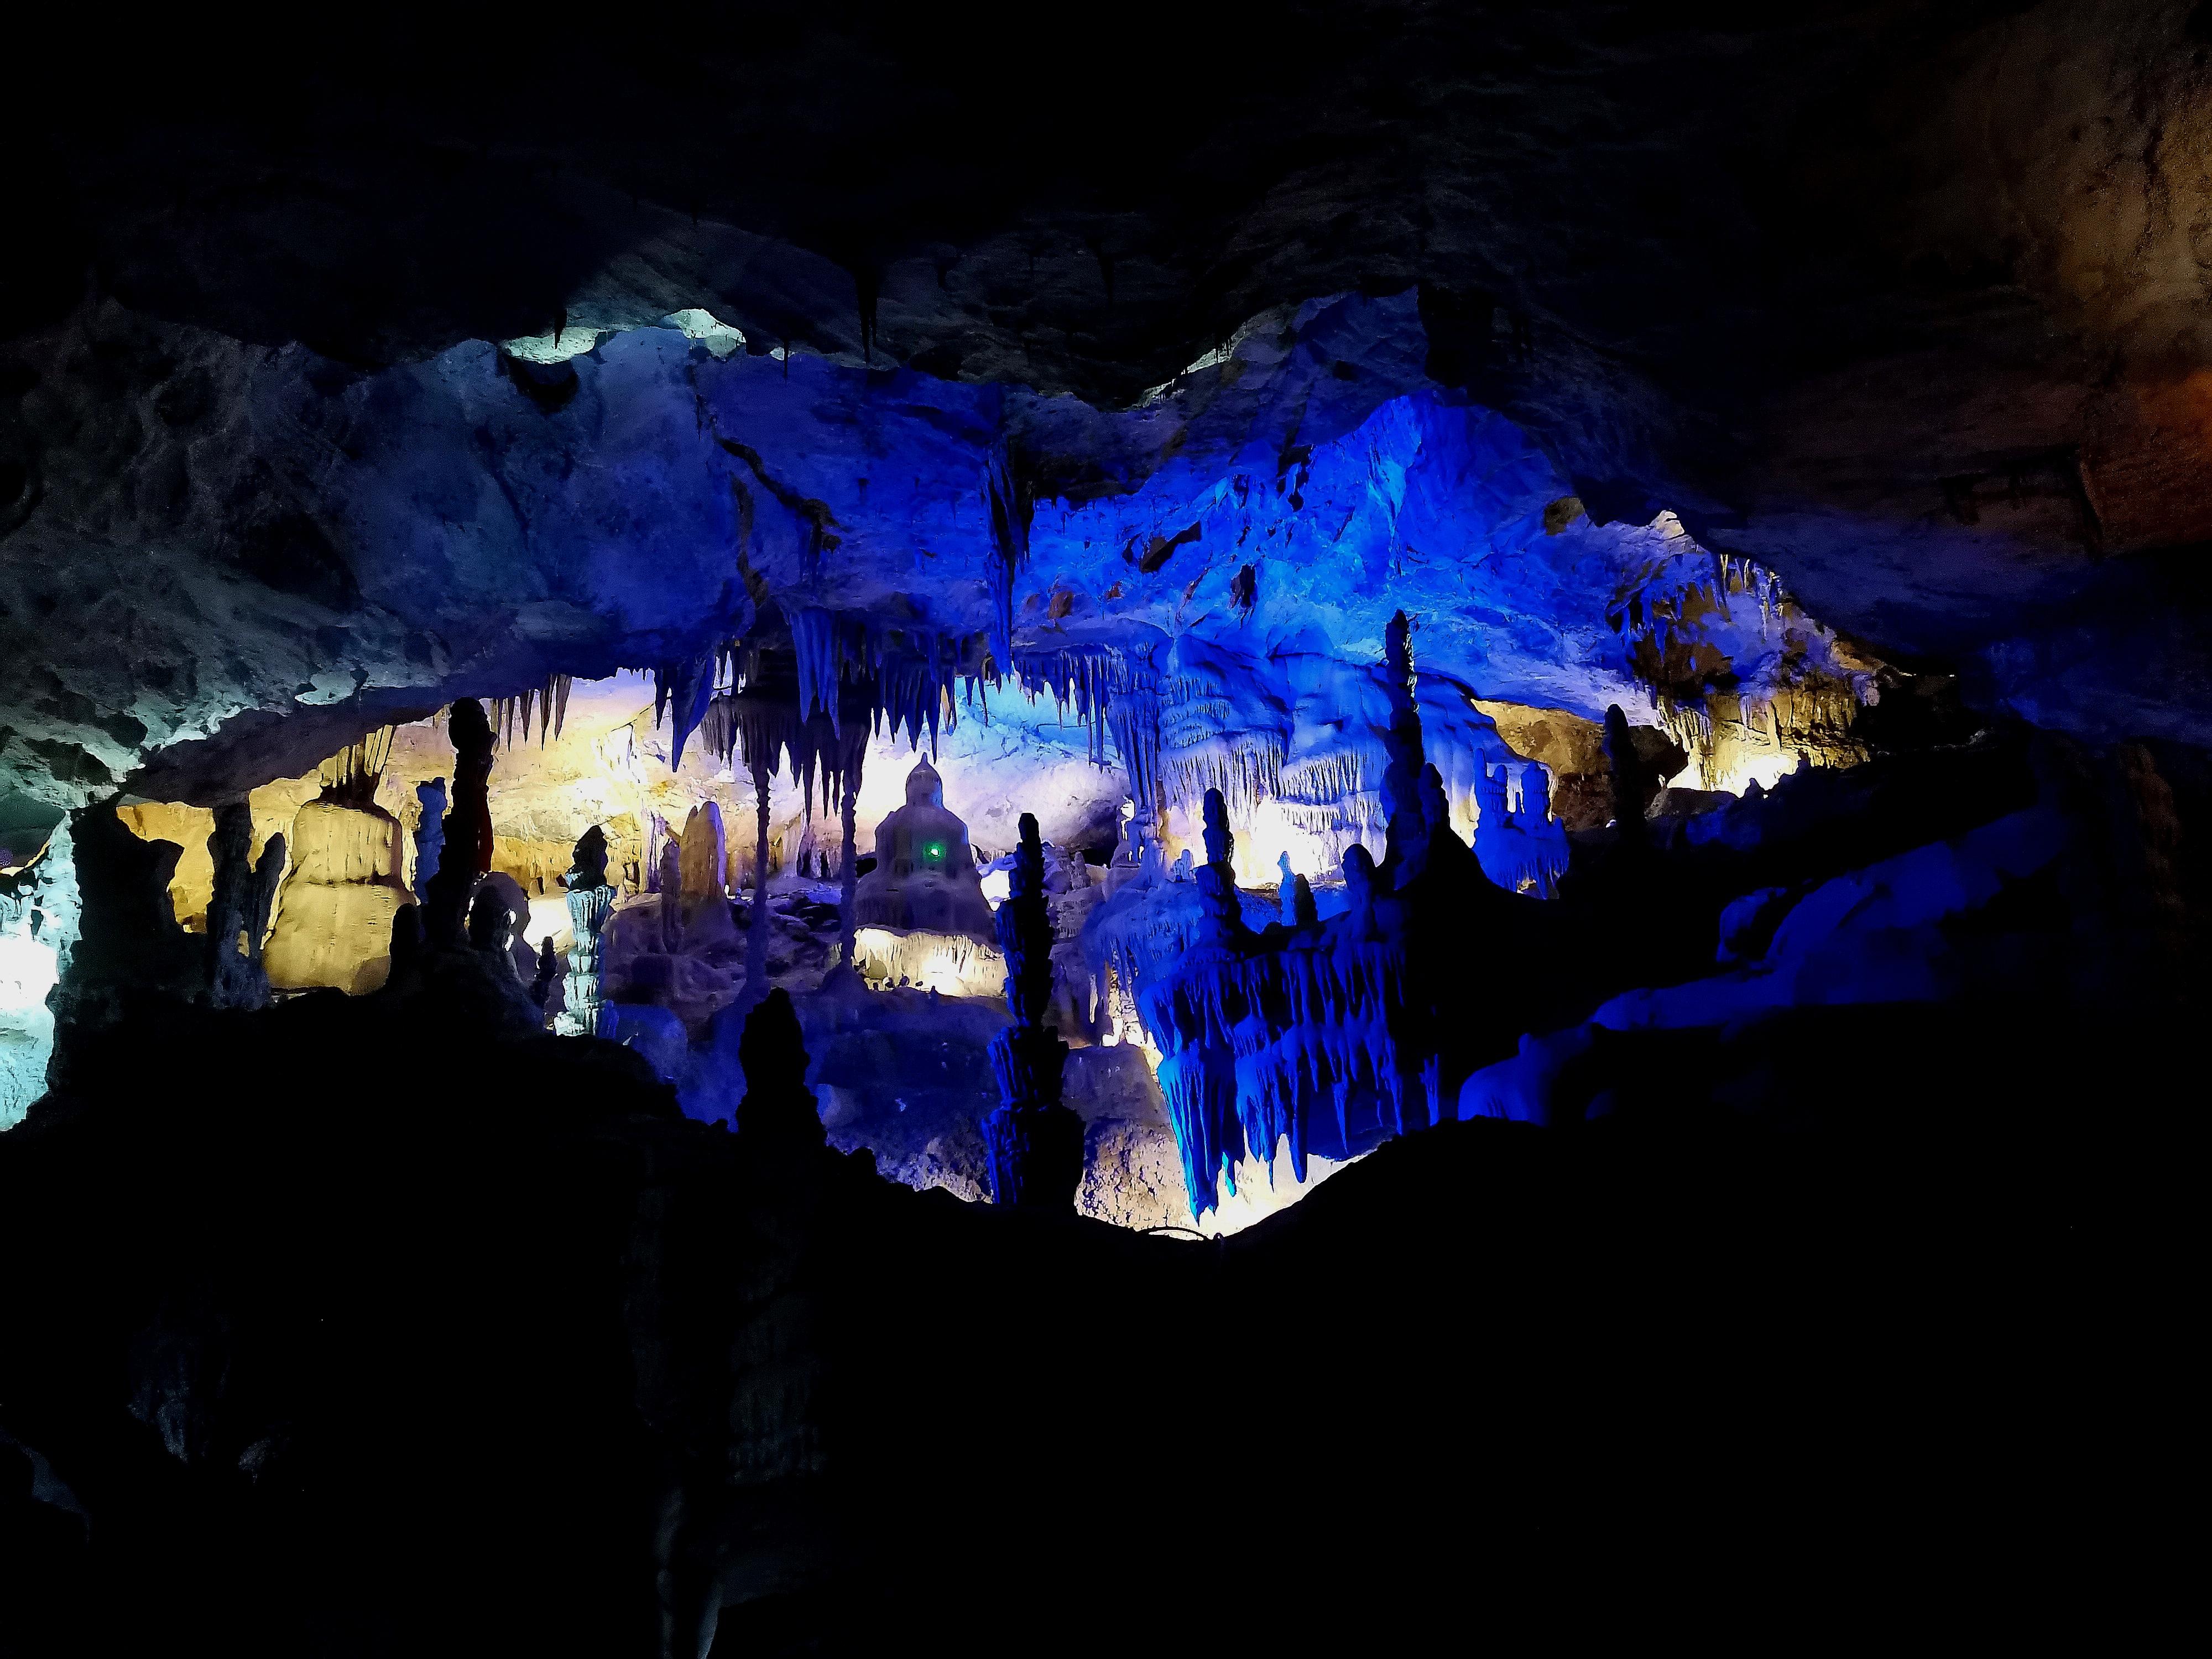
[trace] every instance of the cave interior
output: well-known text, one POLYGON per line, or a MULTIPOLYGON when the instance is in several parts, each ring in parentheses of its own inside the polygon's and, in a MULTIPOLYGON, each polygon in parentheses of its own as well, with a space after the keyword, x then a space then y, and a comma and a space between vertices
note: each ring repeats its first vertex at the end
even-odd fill
POLYGON ((2179 1578, 2179 1409, 2212 892, 2212 26, 2192 3, 1442 6, 1301 0, 1197 15, 1139 3, 1090 33, 1022 13, 773 8, 617 47, 519 22, 462 56, 428 25, 315 40, 29 40, 53 72, 4 116, 21 174, 0 325, 0 1644, 10 1652, 767 1654, 925 1650, 1427 1651, 1522 1631, 1810 1644, 1886 1632, 2117 1634, 2179 1578))

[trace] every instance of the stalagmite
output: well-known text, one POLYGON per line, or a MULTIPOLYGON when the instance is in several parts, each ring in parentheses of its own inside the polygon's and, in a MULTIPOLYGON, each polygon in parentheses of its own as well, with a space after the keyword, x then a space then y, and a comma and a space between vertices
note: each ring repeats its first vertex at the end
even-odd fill
POLYGON ((1420 802, 1419 780, 1423 760, 1421 726, 1414 696, 1415 678, 1411 647, 1411 628, 1403 611, 1395 614, 1385 633, 1385 679, 1391 716, 1384 743, 1389 759, 1382 783, 1382 806, 1386 816, 1387 849, 1382 866, 1392 871, 1427 839, 1420 802))
POLYGON ((511 979, 515 974, 515 964, 510 951, 510 942, 517 921, 507 899, 494 884, 485 882, 476 890, 467 919, 467 941, 470 948, 499 964, 496 973, 511 979))
POLYGON ((209 1001, 214 1007, 258 1007, 268 1000, 269 981, 261 964, 264 934, 285 857, 284 837, 272 836, 258 867, 249 861, 252 829, 251 807, 242 799, 216 809, 215 830, 208 843, 215 876, 208 908, 209 1001))
POLYGON ((1626 714, 1617 704, 1607 708, 1602 742, 1609 768, 1613 820, 1623 845, 1641 845, 1647 840, 1643 802, 1644 764, 1637 753, 1626 714))
POLYGON ((531 997, 534 1004, 543 1010, 550 1000, 552 987, 560 976, 560 964, 550 936, 541 940, 537 967, 531 985, 531 997))
POLYGON ((412 886, 420 902, 428 903, 430 883, 438 871, 445 830, 447 791, 442 776, 418 785, 415 792, 419 809, 418 823, 413 835, 415 857, 412 886))
POLYGON ((660 851, 658 916, 661 951, 672 954, 680 951, 683 934, 683 891, 680 841, 672 838, 663 842, 660 851))
POLYGON ((806 1152, 823 1146, 825 1136, 813 1095, 805 1084, 809 1059, 798 1019, 787 992, 777 988, 759 997, 745 1017, 739 1043, 739 1058, 747 1089, 735 1112, 739 1142, 751 1151, 773 1156, 806 1152))
POLYGON ((564 1009, 556 1018, 556 1029, 562 1035, 597 1035, 604 1001, 601 980, 604 929, 613 908, 614 891, 605 878, 608 849, 604 830, 593 824, 576 843, 573 866, 565 881, 572 939, 563 988, 564 1009))
POLYGON ((770 846, 770 767, 757 757, 751 763, 751 775, 756 791, 757 826, 753 890, 749 920, 744 995, 748 1000, 757 1002, 767 990, 769 902, 769 869, 770 846))
POLYGON ((857 799, 861 786, 866 745, 865 734, 860 734, 856 740, 847 743, 843 750, 844 764, 841 775, 842 864, 840 873, 840 938, 837 963, 848 967, 853 966, 857 917, 856 896, 859 880, 856 823, 857 799))
POLYGON ((428 884, 424 926, 426 936, 434 945, 455 946, 463 943, 465 912, 477 881, 491 869, 494 840, 489 806, 489 776, 494 762, 492 729, 479 702, 463 698, 453 704, 447 731, 456 750, 453 805, 446 823, 437 871, 428 884))
POLYGON ((855 890, 855 921, 864 927, 989 938, 994 926, 964 822, 945 806, 939 774, 923 758, 908 774, 904 805, 884 816, 877 830, 877 866, 855 890))
POLYGON ((728 854, 720 804, 709 799, 693 808, 686 820, 680 843, 680 874, 682 897, 690 902, 725 896, 728 854))
POLYGON ((983 1122, 995 1203, 1061 1214, 1072 1210, 1084 1170, 1084 1131, 1081 1118, 1061 1103, 1062 1073, 1067 1048, 1056 1032, 1042 1025, 1042 1015, 1052 995, 1052 925, 1044 890, 1043 852, 1035 817, 1023 814, 1009 898, 1000 906, 996 920, 1000 950, 1006 962, 1006 995, 1014 1024, 994 1037, 989 1049, 1002 1103, 983 1122))

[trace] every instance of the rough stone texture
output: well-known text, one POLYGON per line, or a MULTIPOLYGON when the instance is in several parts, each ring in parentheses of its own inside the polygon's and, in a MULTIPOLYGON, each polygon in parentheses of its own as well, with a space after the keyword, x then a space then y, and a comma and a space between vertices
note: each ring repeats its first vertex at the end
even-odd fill
POLYGON ((289 835, 292 864, 280 888, 264 962, 272 986, 293 990, 327 985, 358 995, 381 986, 390 969, 389 953, 394 912, 416 902, 400 876, 398 823, 381 810, 351 808, 333 803, 312 802, 301 808, 289 835))
MULTIPOLYGON (((1991 15, 1925 4, 1714 19, 1575 4, 1510 14, 1296 8, 1258 20, 1175 18, 1184 60, 1235 62, 1237 76, 1158 131, 1104 135, 1075 113, 1120 95, 1142 27, 1066 54, 1023 143, 979 143, 967 106, 915 110, 950 46, 898 20, 853 39, 799 25, 773 75, 702 63, 687 96, 611 64, 589 100, 544 100, 448 80, 436 52, 334 52, 295 106, 226 95, 238 67, 222 57, 102 61, 101 91, 30 118, 6 376, 9 625, 74 624, 4 684, 9 775, 53 799, 82 800, 167 744, 241 720, 295 773, 384 711, 641 659, 675 634, 742 624, 751 599, 722 556, 735 541, 772 580, 816 546, 815 501, 836 520, 831 604, 866 606, 867 586, 981 607, 981 572, 952 546, 975 536, 987 450, 1008 443, 1039 506, 1118 495, 1179 456, 1231 456, 1208 416, 1243 422, 1270 462, 1216 471, 1270 489, 1393 396, 1432 386, 1504 412, 1553 464, 1544 527, 1678 510, 1701 538, 1779 569, 1814 613, 1893 655, 1952 660, 1978 701, 2087 732, 2203 735, 2208 683, 2186 545, 2201 538, 2203 307, 2190 255, 2207 50, 2186 4, 2106 0, 1991 15), (879 540, 842 458, 876 453, 901 407, 927 407, 951 466, 908 501, 866 471, 903 533, 879 540), (1398 295, 1412 331, 1326 319, 1310 302, 1342 293, 1398 295), (596 465, 562 466, 586 436, 596 465)), ((1248 563, 1264 611, 1282 572, 1202 528, 1221 607, 1248 563)), ((1077 624, 1104 588, 1046 561, 1024 593, 1077 624)), ((1179 596, 1191 514, 1138 526, 1179 596)), ((202 797, 230 762, 178 755, 163 799, 202 797)))
POLYGON ((71 834, 66 819, 55 827, 43 848, 27 866, 0 878, 0 1128, 12 1127, 46 1090, 54 1036, 54 1021, 47 995, 69 963, 78 933, 81 910, 71 834))

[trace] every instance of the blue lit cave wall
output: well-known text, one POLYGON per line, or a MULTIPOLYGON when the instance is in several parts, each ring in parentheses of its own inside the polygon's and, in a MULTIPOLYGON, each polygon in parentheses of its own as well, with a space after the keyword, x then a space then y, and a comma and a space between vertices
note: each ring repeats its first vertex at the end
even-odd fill
MULTIPOLYGON (((1411 619, 1412 707, 1443 800, 1439 828, 1472 847, 1485 880, 1533 903, 1558 898, 1576 833, 1600 833, 1616 811, 1599 723, 1617 703, 1643 728, 1634 764, 1679 815, 1863 755, 1851 726, 1885 672, 1805 613, 1770 570, 1701 547, 1674 518, 1596 524, 1553 464, 1512 422, 1426 382, 1425 333, 1413 295, 1326 301, 1262 316, 1129 410, 746 349, 741 336, 693 313, 655 326, 466 347, 372 375, 173 330, 173 376, 276 441, 257 454, 155 429, 88 499, 27 526, 82 559, 92 527, 115 538, 156 513, 187 543, 195 501, 251 489, 265 536, 309 571, 276 598, 179 554, 112 574, 169 602, 136 629, 127 726, 73 732, 87 770, 133 777, 128 826, 184 847, 168 889, 179 922, 204 930, 214 881, 207 800, 248 786, 256 859, 283 833, 289 846, 270 923, 283 990, 380 984, 392 896, 421 892, 422 787, 453 772, 441 703, 473 695, 494 710, 490 866, 514 907, 516 975, 574 946, 562 886, 574 839, 599 824, 617 891, 602 963, 608 1033, 647 1055, 696 1117, 730 1123, 744 1088, 740 1023, 768 982, 795 994, 831 1133, 914 1183, 985 1195, 979 1121, 995 1098, 983 1054, 1003 1018, 1005 962, 986 926, 962 936, 848 925, 842 796, 850 787, 857 861, 927 755, 1000 902, 1023 813, 1036 816, 1050 853, 1052 1008, 1091 1140, 1082 1207, 1129 1225, 1239 1224, 1374 1143, 1383 1116, 1307 1158, 1304 1135, 1250 1132, 1233 1146, 1164 1097, 1145 1000, 1204 932, 1202 803, 1218 791, 1244 911, 1295 923, 1297 882, 1330 927, 1346 908, 1346 855, 1389 860, 1390 734, 1402 701, 1384 643, 1394 616, 1411 619), (345 769, 324 750, 383 718, 369 857, 389 864, 386 892, 321 951, 340 967, 289 968, 319 873, 301 869, 301 811, 345 769), (761 799, 753 761, 767 781, 769 946, 751 936, 761 799), (214 617, 232 630, 220 674, 185 637, 214 617), (195 482, 180 510, 156 486, 181 469, 195 482)), ((18 918, 27 1006, 66 945, 36 941, 18 918)), ((60 647, 88 681, 118 667, 91 633, 60 647)), ((28 1103, 51 1033, 25 1029, 19 1106, 28 1103)))

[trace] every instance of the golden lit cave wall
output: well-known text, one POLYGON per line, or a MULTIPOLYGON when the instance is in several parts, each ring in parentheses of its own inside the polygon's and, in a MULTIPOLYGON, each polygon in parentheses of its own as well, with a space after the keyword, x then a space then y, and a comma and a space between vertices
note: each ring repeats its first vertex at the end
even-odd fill
POLYGON ((1476 698, 1475 709, 1493 720, 1502 739, 1516 754, 1544 765, 1552 775, 1552 810, 1571 831, 1602 828, 1611 819, 1610 767, 1603 750, 1601 726, 1568 711, 1476 698))
POLYGON ((1802 763, 1812 766, 1850 766, 1868 759, 1869 751, 1851 732, 1860 703, 1852 686, 1840 681, 1817 678, 1796 686, 1778 688, 1763 697, 1711 693, 1704 708, 1676 707, 1662 700, 1661 714, 1666 730, 1692 758, 1671 785, 1742 794, 1754 781, 1767 789, 1802 763))
MULTIPOLYGON (((206 912, 212 893, 213 869, 206 842, 215 829, 212 810, 176 803, 143 802, 118 807, 118 817, 143 840, 170 842, 183 849, 168 889, 175 918, 191 932, 204 932, 206 912)), ((248 799, 252 817, 252 857, 258 860, 270 836, 283 832, 289 837, 298 807, 319 793, 320 780, 313 773, 305 778, 278 781, 252 791, 248 799)))

